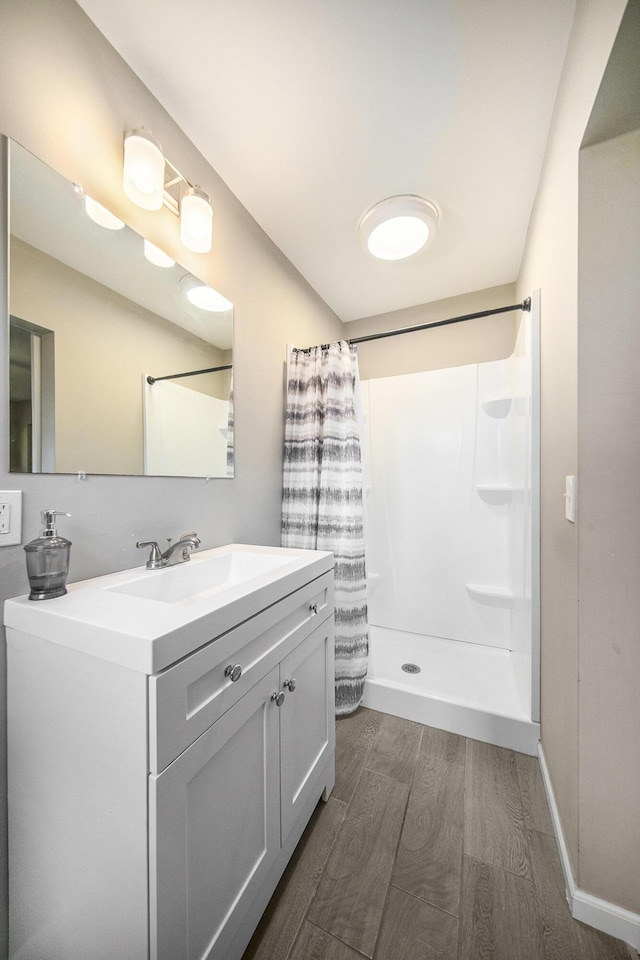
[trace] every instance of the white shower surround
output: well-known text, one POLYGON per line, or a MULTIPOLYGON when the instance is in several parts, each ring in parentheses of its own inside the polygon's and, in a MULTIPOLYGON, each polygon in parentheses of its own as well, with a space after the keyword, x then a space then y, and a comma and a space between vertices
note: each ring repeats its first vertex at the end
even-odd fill
POLYGON ((371 654, 364 705, 529 753, 535 753, 539 736, 539 686, 537 594, 537 501, 538 378, 532 374, 538 365, 538 300, 535 296, 531 315, 524 312, 514 354, 503 360, 363 382, 367 492, 366 526, 371 654), (411 675, 400 670, 402 662, 417 663, 422 672, 411 675))

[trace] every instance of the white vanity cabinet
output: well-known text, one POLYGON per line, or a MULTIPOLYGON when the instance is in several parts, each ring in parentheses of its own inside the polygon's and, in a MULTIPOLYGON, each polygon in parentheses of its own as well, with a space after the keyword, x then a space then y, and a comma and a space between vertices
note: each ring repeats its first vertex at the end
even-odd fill
MULTIPOLYGON (((210 639, 183 657, 149 674, 101 658, 58 641, 65 634, 60 622, 53 622, 51 641, 11 626, 22 617, 44 618, 43 604, 9 601, 6 609, 9 679, 10 957, 54 960, 239 960, 320 796, 327 797, 334 784, 333 624, 331 556, 308 551, 281 551, 303 557, 303 570, 272 578, 274 588, 262 594, 263 609, 243 604, 252 614, 218 636, 210 629, 210 639)), ((202 628, 224 620, 219 607, 200 618, 202 628)), ((61 615, 55 600, 46 602, 52 614, 61 615)))
MULTIPOLYGON (((236 938, 255 926, 265 904, 261 902, 251 921, 247 919, 254 891, 259 891, 276 865, 280 874, 281 850, 292 848, 289 840, 298 820, 304 825, 321 793, 328 787, 326 773, 334 751, 333 654, 333 626, 331 617, 312 630, 320 611, 290 634, 279 622, 269 633, 271 640, 283 636, 266 657, 260 657, 260 675, 276 655, 290 651, 160 773, 150 775, 149 792, 150 828, 150 862, 158 881, 150 897, 153 960, 174 960, 178 958, 230 958, 239 954, 231 949, 236 938)), ((201 680, 208 676, 212 689, 231 662, 219 661, 219 667, 203 674, 196 663, 185 661, 150 682, 171 684, 171 714, 178 687, 187 716, 189 697, 182 676, 189 671, 206 699, 201 680)), ((328 594, 328 584, 314 584, 288 599, 301 613, 318 604, 318 591, 328 594)), ((249 651, 242 648, 234 659, 240 666, 249 651)), ((216 651, 206 648, 192 657, 199 660, 216 651)), ((158 713, 162 712, 163 700, 158 696, 158 713)), ((266 613, 273 617, 282 612, 276 609, 266 613)), ((212 699, 203 702, 211 709, 212 699)))

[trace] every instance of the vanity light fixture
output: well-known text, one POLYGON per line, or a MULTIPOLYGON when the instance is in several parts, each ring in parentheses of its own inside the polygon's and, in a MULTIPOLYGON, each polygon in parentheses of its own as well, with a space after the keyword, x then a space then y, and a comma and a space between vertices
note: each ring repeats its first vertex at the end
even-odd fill
POLYGON ((124 222, 118 218, 103 206, 86 194, 84 196, 85 210, 87 214, 95 223, 104 228, 112 230, 120 230, 125 226, 124 222))
POLYGON ((124 132, 124 162, 123 185, 125 194, 140 207, 147 210, 159 210, 163 205, 180 218, 180 238, 185 247, 193 252, 206 253, 211 249, 213 212, 209 196, 198 186, 190 183, 164 155, 160 145, 151 134, 143 129, 124 132))
POLYGON ((190 303, 203 311, 215 313, 225 313, 233 308, 233 304, 226 298, 213 288, 187 273, 179 282, 181 291, 190 303))
POLYGON ((439 210, 433 202, 415 195, 401 195, 388 198, 374 205, 361 218, 358 229, 363 243, 370 254, 379 259, 392 261, 405 259, 412 256, 422 249, 433 237, 439 221, 439 210))
POLYGON ((169 268, 175 265, 175 260, 173 259, 161 249, 153 244, 145 238, 144 241, 144 255, 149 262, 156 266, 163 268, 169 268))
POLYGON ((165 162, 162 148, 150 133, 140 129, 125 133, 124 146, 123 186, 125 194, 141 208, 149 210, 158 210, 162 208, 165 177, 165 162))
POLYGON ((181 241, 187 249, 200 253, 206 253, 211 249, 212 241, 212 225, 213 213, 209 198, 204 192, 197 187, 188 187, 182 190, 180 205, 180 229, 181 241))

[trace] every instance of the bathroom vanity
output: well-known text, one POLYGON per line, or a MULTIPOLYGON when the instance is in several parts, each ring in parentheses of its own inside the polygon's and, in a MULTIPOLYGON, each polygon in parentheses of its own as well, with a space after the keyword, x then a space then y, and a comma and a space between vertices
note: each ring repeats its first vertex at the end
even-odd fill
POLYGON ((10 957, 58 960, 239 960, 319 798, 327 798, 334 784, 333 558, 331 553, 234 545, 194 555, 190 562, 162 570, 138 569, 69 585, 67 596, 36 603, 22 597, 5 603, 8 657, 10 888, 10 957))

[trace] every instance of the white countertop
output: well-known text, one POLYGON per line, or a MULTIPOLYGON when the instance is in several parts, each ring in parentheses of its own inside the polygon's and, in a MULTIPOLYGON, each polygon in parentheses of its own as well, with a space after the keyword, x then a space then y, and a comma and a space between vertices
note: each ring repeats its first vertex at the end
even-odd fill
POLYGON ((141 567, 67 585, 68 595, 50 600, 30 601, 27 596, 6 600, 4 610, 4 623, 8 629, 45 639, 147 674, 156 673, 333 568, 334 560, 331 552, 232 544, 192 554, 189 562, 154 571, 141 567), (239 583, 199 593, 185 601, 149 598, 118 591, 122 588, 135 590, 136 582, 170 583, 160 579, 180 568, 183 580, 188 568, 196 575, 201 574, 207 561, 230 553, 275 555, 284 562, 275 568, 239 583))

